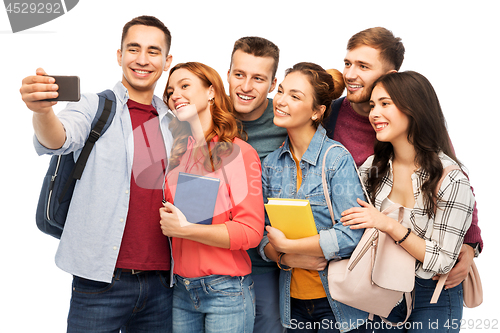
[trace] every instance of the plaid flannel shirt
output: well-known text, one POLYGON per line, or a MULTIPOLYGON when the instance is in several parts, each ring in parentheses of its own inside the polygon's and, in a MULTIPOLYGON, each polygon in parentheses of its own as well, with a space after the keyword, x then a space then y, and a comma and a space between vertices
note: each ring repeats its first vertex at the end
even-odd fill
MULTIPOLYGON (((427 280, 438 274, 444 274, 450 271, 457 259, 466 233, 471 223, 475 199, 470 186, 468 178, 459 170, 452 170, 444 179, 438 192, 437 210, 433 219, 429 219, 424 207, 424 198, 421 191, 421 186, 428 177, 427 173, 419 169, 411 176, 415 202, 415 206, 411 209, 409 225, 414 233, 426 241, 426 246, 424 262, 417 261, 416 270, 416 276, 427 280)), ((393 182, 392 162, 391 160, 389 173, 383 178, 382 185, 376 192, 375 207, 379 209, 383 201, 387 198, 391 191, 393 182)), ((361 180, 366 184, 368 173, 373 161, 373 156, 370 156, 360 168, 361 180)), ((452 159, 443 153, 439 154, 444 168, 452 164, 456 164, 452 159)))

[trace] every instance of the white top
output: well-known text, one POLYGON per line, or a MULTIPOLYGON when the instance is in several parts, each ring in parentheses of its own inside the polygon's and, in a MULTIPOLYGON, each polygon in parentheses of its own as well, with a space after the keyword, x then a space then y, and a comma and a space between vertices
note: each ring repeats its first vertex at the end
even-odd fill
MULTIPOLYGON (((425 279, 431 279, 435 274, 447 274, 454 265, 457 259, 466 233, 472 221, 472 214, 475 201, 468 179, 461 170, 454 170, 448 173, 444 179, 438 192, 437 210, 434 218, 429 219, 424 204, 424 198, 420 188, 428 177, 427 173, 420 169, 411 176, 415 203, 414 207, 405 209, 405 226, 410 227, 415 234, 425 240, 426 244, 424 262, 417 261, 416 270, 416 276, 425 279)), ((386 200, 392 189, 393 179, 392 163, 390 163, 390 169, 383 179, 381 186, 377 191, 374 205, 380 210, 382 205, 386 200)), ((373 156, 370 156, 360 168, 360 173, 362 180, 365 184, 369 174, 369 170, 372 164, 373 156)), ((452 164, 456 164, 451 158, 441 152, 439 156, 444 168, 452 164)))

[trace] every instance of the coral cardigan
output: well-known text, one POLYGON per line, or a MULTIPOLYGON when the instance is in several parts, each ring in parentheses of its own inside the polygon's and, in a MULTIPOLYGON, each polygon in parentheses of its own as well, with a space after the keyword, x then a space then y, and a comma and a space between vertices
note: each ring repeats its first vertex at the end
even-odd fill
MULTIPOLYGON (((174 263, 174 274, 189 278, 216 275, 244 276, 251 273, 251 262, 246 250, 257 246, 262 238, 264 229, 264 210, 261 180, 261 166, 258 154, 249 144, 237 138, 233 142, 233 152, 228 156, 223 157, 223 166, 214 172, 208 172, 203 165, 203 157, 196 160, 193 155, 194 139, 190 136, 186 153, 181 158, 180 165, 168 173, 166 177, 165 196, 166 200, 172 203, 174 202, 176 186, 179 172, 183 172, 217 178, 220 180, 212 224, 225 224, 228 230, 230 239, 230 249, 225 249, 206 245, 190 240, 172 237, 172 252, 174 263)), ((210 144, 216 144, 217 138, 216 136, 210 144)))

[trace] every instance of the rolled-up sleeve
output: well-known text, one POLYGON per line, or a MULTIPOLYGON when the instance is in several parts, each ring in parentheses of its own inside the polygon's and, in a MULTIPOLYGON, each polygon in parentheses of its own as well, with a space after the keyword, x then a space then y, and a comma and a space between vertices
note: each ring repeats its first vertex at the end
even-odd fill
POLYGON ((90 132, 91 123, 97 111, 98 103, 98 96, 95 94, 83 94, 80 101, 75 103, 68 103, 66 107, 56 115, 61 122, 66 132, 66 139, 62 147, 55 150, 44 147, 38 140, 35 134, 33 137, 33 144, 38 155, 48 154, 51 155, 62 155, 77 151, 83 147, 90 132))
POLYGON ((365 201, 369 200, 364 194, 361 182, 365 183, 366 181, 368 170, 371 165, 373 156, 369 158, 365 162, 360 168, 358 173, 352 163, 351 158, 348 154, 344 154, 330 183, 330 189, 339 188, 339 185, 344 186, 345 191, 340 192, 330 190, 331 194, 332 205, 335 213, 335 223, 331 229, 320 231, 320 238, 319 243, 324 255, 327 260, 335 260, 350 257, 355 248, 361 239, 365 229, 352 230, 348 227, 344 227, 339 221, 341 212, 352 207, 360 207, 355 199, 359 198, 365 201), (340 194, 344 195, 341 197, 334 197, 340 194))
POLYGON ((342 212, 353 207, 358 207, 357 198, 366 200, 354 162, 351 155, 346 151, 336 155, 335 159, 326 164, 333 166, 331 171, 327 171, 327 180, 329 188, 330 199, 334 213, 334 223, 332 228, 320 231, 320 238, 319 243, 324 255, 327 260, 337 259, 349 257, 362 237, 364 229, 353 230, 339 222, 342 212))
POLYGON ((458 170, 454 170, 448 174, 444 181, 438 194, 437 208, 433 226, 433 230, 431 238, 425 240, 426 246, 424 261, 421 268, 425 271, 440 274, 445 274, 450 271, 458 257, 463 241, 465 235, 471 223, 475 200, 468 180, 463 173, 458 170))
POLYGON ((262 196, 261 169, 260 160, 256 151, 245 143, 240 145, 241 155, 242 159, 236 158, 224 167, 227 174, 231 193, 235 205, 231 212, 233 219, 225 223, 229 233, 231 250, 246 250, 258 246, 262 238, 264 229, 264 208, 262 196))

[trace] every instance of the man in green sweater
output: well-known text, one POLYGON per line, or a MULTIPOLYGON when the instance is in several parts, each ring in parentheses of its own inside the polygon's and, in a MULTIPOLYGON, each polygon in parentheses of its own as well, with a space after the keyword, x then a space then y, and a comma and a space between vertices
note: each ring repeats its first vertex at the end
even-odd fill
MULTIPOLYGON (((235 42, 231 58, 231 64, 228 72, 229 94, 235 109, 235 116, 242 121, 244 129, 248 136, 247 142, 258 152, 261 161, 271 152, 280 147, 287 134, 286 129, 273 125, 273 107, 272 99, 268 99, 267 95, 275 89, 277 80, 275 76, 279 60, 279 48, 267 39, 256 37, 243 37, 235 42)), ((279 306, 279 270, 276 264, 265 262, 259 255, 256 249, 250 249, 248 253, 252 262, 252 277, 254 281, 254 286, 256 301, 256 315, 254 329, 254 333, 273 333, 286 332, 280 323, 279 306)))

